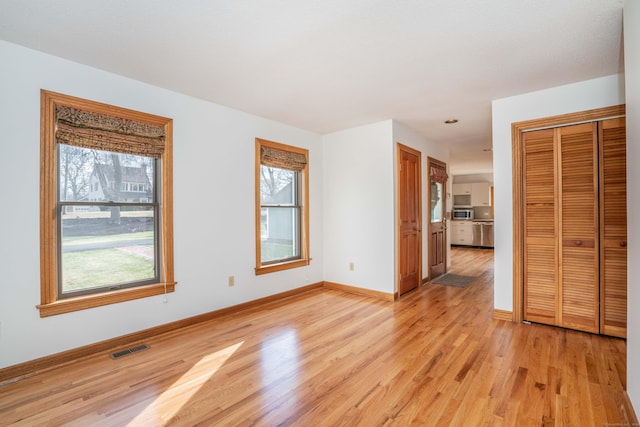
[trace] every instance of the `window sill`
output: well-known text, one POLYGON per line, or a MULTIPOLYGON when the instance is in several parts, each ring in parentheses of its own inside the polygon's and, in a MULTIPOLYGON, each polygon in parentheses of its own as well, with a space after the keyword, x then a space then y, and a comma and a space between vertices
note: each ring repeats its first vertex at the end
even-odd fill
MULTIPOLYGON (((111 304, 163 294, 165 293, 165 283, 158 283, 149 285, 86 296, 64 299, 36 306, 40 311, 40 317, 47 317, 111 304)), ((170 293, 175 291, 176 282, 166 283, 166 293, 170 293)))
POLYGON ((264 266, 256 267, 255 272, 256 275, 260 275, 275 272, 299 267, 306 266, 310 264, 311 259, 302 259, 298 260, 290 261, 274 264, 270 264, 264 266))

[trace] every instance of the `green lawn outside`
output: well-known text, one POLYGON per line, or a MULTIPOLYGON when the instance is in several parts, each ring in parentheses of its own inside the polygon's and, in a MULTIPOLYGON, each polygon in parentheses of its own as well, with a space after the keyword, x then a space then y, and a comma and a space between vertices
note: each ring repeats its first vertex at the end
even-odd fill
POLYGON ((124 252, 115 248, 107 249, 91 250, 66 253, 62 254, 62 262, 63 290, 68 291, 91 288, 108 285, 115 285, 121 283, 150 279, 154 278, 154 264, 152 259, 124 252))
POLYGON ((85 236, 63 237, 62 241, 64 246, 70 246, 91 243, 110 242, 130 240, 141 239, 146 239, 153 238, 153 231, 147 231, 143 232, 127 233, 113 235, 95 236, 85 236))
POLYGON ((294 256, 293 250, 293 246, 289 244, 283 244, 270 242, 266 241, 261 241, 261 259, 263 263, 271 261, 290 258, 294 256))

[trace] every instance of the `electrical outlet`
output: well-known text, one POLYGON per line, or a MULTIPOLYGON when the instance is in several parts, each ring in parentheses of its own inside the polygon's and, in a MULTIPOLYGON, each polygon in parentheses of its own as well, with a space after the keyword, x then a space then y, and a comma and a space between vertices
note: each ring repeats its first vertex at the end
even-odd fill
POLYGON ((228 286, 231 287, 235 285, 235 278, 232 274, 232 276, 228 276, 228 286))
POLYGON ((349 269, 350 271, 354 271, 355 267, 355 263, 354 262, 350 262, 349 265, 349 269))

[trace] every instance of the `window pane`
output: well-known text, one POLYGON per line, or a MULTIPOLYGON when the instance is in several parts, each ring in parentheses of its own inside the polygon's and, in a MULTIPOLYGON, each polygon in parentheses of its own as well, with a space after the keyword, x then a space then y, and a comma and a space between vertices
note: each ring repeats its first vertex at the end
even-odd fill
POLYGON ((297 172, 291 170, 269 167, 261 165, 260 170, 261 175, 260 179, 261 201, 261 205, 296 205, 295 198, 296 191, 295 184, 297 172))
POLYGON ((264 234, 261 233, 261 259, 262 263, 276 262, 288 259, 300 257, 300 249, 299 220, 300 208, 276 207, 262 208, 268 219, 268 225, 264 234))
POLYGON ((124 206, 109 207, 85 205, 67 205, 62 207, 61 242, 61 291, 66 294, 101 287, 108 287, 135 282, 157 281, 156 257, 154 227, 154 213, 153 208, 124 206))
POLYGON ((431 222, 434 223, 443 222, 443 184, 439 182, 433 181, 431 183, 431 222))
POLYGON ((264 238, 268 238, 269 232, 269 216, 268 218, 269 209, 267 208, 262 208, 261 211, 261 222, 260 220, 261 228, 261 238, 266 239, 264 238))
POLYGON ((149 157, 116 153, 59 144, 59 196, 61 201, 106 202, 110 201, 138 203, 153 199, 154 168, 155 160, 149 157))

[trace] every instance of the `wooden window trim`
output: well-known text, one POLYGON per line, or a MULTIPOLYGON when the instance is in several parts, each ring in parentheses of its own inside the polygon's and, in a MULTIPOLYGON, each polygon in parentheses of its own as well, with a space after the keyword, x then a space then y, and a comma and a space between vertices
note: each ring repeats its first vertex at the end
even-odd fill
POLYGON ((524 318, 524 223, 523 208, 524 198, 522 181, 523 163, 523 141, 522 136, 523 132, 540 129, 600 120, 626 115, 625 105, 613 106, 549 117, 512 123, 512 156, 513 228, 513 304, 512 321, 517 322, 522 322, 524 318))
POLYGON ((172 119, 162 117, 43 90, 41 90, 40 213, 40 240, 41 302, 37 307, 41 317, 45 317, 172 292, 175 290, 173 247, 172 128, 172 119), (57 245, 59 244, 56 230, 57 166, 57 154, 55 136, 55 117, 56 105, 63 105, 107 115, 113 115, 138 121, 163 126, 165 130, 165 148, 160 160, 161 180, 160 207, 161 235, 159 240, 160 248, 161 277, 159 283, 89 295, 62 299, 58 299, 57 290, 57 245))
POLYGON ((308 150, 258 138, 255 141, 255 237, 256 261, 255 274, 260 275, 305 266, 309 265, 311 260, 309 256, 309 207, 308 150), (300 172, 302 193, 301 197, 302 206, 300 232, 301 245, 299 258, 283 262, 263 265, 261 258, 261 229, 260 225, 261 215, 260 182, 261 150, 262 146, 273 148, 279 150, 292 152, 304 155, 307 159, 307 163, 300 172))

